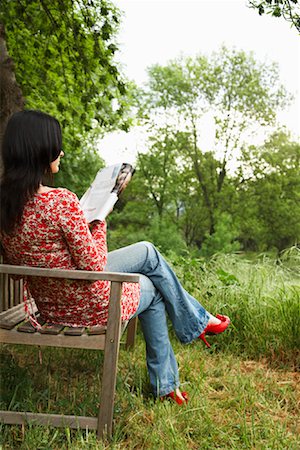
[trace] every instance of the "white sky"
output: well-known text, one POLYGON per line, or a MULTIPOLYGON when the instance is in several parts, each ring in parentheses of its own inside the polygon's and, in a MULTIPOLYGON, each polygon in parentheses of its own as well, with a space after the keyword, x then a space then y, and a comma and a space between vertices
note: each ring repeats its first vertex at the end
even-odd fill
MULTIPOLYGON (((246 0, 112 0, 124 13, 118 39, 120 50, 117 56, 123 67, 124 74, 140 85, 147 80, 146 68, 156 63, 164 64, 181 54, 193 56, 199 53, 209 55, 220 48, 223 44, 227 47, 247 51, 253 51, 256 59, 262 62, 277 62, 279 66, 281 81, 295 97, 294 104, 278 116, 280 123, 285 125, 298 137, 300 133, 300 37, 295 28, 282 18, 275 18, 265 15, 260 17, 256 11, 246 7, 246 0)), ((123 161, 134 162, 136 153, 144 150, 144 141, 141 131, 134 130, 129 133, 119 132, 106 136, 99 145, 100 152, 107 164, 123 161)), ((212 138, 207 132, 208 145, 212 138)))

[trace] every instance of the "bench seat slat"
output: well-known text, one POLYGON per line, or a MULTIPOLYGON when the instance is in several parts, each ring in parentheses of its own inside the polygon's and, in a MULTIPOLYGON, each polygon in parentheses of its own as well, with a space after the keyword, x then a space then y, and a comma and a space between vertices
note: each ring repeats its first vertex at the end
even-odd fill
POLYGON ((56 324, 54 324, 46 322, 39 331, 39 333, 43 334, 58 335, 65 327, 64 325, 56 324))
POLYGON ((64 331, 64 334, 70 336, 81 336, 85 331, 85 327, 66 327, 64 331))
MULTIPOLYGON (((35 333, 37 330, 31 323, 28 319, 27 321, 17 327, 17 331, 19 332, 30 333, 35 333)), ((45 323, 39 316, 40 315, 36 315, 36 319, 39 324, 42 325, 45 323)))
POLYGON ((100 326, 93 326, 88 328, 87 330, 87 334, 92 336, 93 335, 101 335, 106 333, 107 327, 108 326, 102 326, 98 325, 100 326))
POLYGON ((25 321, 25 322, 18 326, 17 329, 18 332, 29 333, 34 333, 36 332, 36 328, 34 328, 30 322, 31 321, 25 321))

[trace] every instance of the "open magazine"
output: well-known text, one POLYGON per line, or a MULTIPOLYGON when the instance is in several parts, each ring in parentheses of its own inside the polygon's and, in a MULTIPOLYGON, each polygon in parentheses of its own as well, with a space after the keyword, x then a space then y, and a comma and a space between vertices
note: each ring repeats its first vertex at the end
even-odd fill
POLYGON ((86 218, 89 223, 95 220, 104 220, 111 210, 117 201, 120 194, 127 184, 134 172, 134 168, 128 163, 119 163, 99 170, 92 184, 80 200, 80 203, 86 218))

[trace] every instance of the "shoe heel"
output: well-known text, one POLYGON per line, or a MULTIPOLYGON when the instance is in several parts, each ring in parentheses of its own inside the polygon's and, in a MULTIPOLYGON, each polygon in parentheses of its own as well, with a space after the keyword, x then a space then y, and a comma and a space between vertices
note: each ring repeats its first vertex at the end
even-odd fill
POLYGON ((205 344, 208 348, 211 348, 211 346, 206 339, 204 331, 199 337, 205 344))

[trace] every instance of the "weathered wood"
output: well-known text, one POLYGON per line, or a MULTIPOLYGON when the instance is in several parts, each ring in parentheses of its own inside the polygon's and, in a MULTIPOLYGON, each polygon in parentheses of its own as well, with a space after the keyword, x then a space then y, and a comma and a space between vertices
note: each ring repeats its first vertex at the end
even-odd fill
POLYGON ((106 333, 107 327, 108 326, 92 326, 87 329, 87 333, 92 336, 93 335, 101 335, 106 333))
POLYGON ((98 272, 94 271, 74 270, 53 269, 21 266, 16 266, 10 265, 0 264, 0 273, 11 274, 26 276, 38 276, 52 278, 56 278, 73 279, 91 281, 102 280, 107 281, 130 282, 139 282, 139 275, 137 274, 110 272, 98 272))
POLYGON ((24 284, 22 279, 19 280, 20 291, 20 295, 18 301, 17 299, 18 303, 23 303, 24 288, 24 284))
MULTIPOLYGON (((0 273, 0 300, 1 298, 0 305, 0 311, 1 313, 4 309, 4 274, 0 273)), ((0 244, 0 264, 4 263, 3 262, 2 250, 1 243, 0 244)))
MULTIPOLYGON (((23 301, 23 284, 20 279, 20 281, 9 280, 9 276, 6 274, 0 272, 0 312, 7 310, 11 307, 20 303, 23 301)), ((0 244, 0 264, 4 263, 3 262, 3 257, 2 253, 1 242, 0 244)))
POLYGON ((85 327, 66 327, 64 331, 65 336, 66 335, 75 336, 81 336, 85 331, 85 327))
POLYGON ((13 305, 17 305, 18 304, 23 303, 23 281, 21 280, 16 280, 18 281, 14 281, 14 290, 13 305))
MULTIPOLYGON (((31 323, 29 319, 22 324, 17 327, 17 331, 19 332, 28 333, 35 333, 37 330, 31 323)), ((37 314, 35 318, 37 322, 41 325, 43 325, 45 322, 40 318, 38 314, 37 314)))
POLYGON ((14 319, 14 321, 1 321, 0 326, 0 328, 8 330, 12 330, 13 328, 24 320, 24 317, 19 316, 14 319))
POLYGON ((24 333, 16 331, 15 329, 11 330, 0 329, 0 342, 11 344, 21 344, 42 346, 57 347, 70 348, 87 349, 104 350, 105 342, 105 335, 100 335, 96 337, 88 336, 86 333, 81 336, 69 336, 62 334, 54 335, 37 333, 24 333))
MULTIPOLYGON (((24 320, 25 317, 24 304, 22 303, 0 313, 0 328, 11 329, 24 320)), ((34 302, 31 302, 30 309, 35 313, 38 311, 34 302)))
POLYGON ((33 421, 37 424, 58 427, 68 427, 77 429, 80 428, 86 429, 87 428, 95 430, 97 429, 97 418, 92 417, 80 416, 65 415, 53 414, 47 414, 24 412, 0 411, 0 422, 7 424, 26 424, 33 421))
POLYGON ((0 305, 0 311, 1 313, 4 309, 4 277, 5 275, 0 273, 0 300, 1 298, 0 305))
MULTIPOLYGON (((1 298, 0 305, 0 312, 4 311, 5 310, 4 303, 5 298, 4 295, 5 295, 4 288, 4 277, 7 276, 0 272, 0 300, 1 298)), ((3 259, 1 241, 0 243, 0 264, 2 264, 3 263, 3 259)))
POLYGON ((19 332, 28 333, 34 333, 36 332, 36 328, 32 326, 31 322, 30 321, 26 321, 17 327, 17 331, 19 332))
POLYGON ((5 273, 3 282, 4 286, 4 297, 3 302, 4 306, 3 309, 6 310, 9 308, 9 281, 7 273, 6 275, 5 273))
POLYGON ((44 334, 56 335, 60 333, 65 327, 64 325, 57 324, 45 323, 39 331, 39 333, 44 334))
POLYGON ((8 318, 17 314, 23 313, 23 317, 25 316, 24 307, 22 303, 0 313, 0 320, 4 319, 8 319, 8 318))
POLYGON ((100 402, 101 402, 101 406, 98 417, 98 423, 97 436, 101 439, 104 435, 111 436, 112 430, 113 411, 117 369, 121 328, 121 302, 122 284, 117 282, 112 282, 111 287, 107 326, 106 339, 104 354, 103 372, 100 402))
POLYGON ((10 277, 8 281, 9 285, 9 308, 13 306, 14 306, 14 280, 11 278, 10 277))

